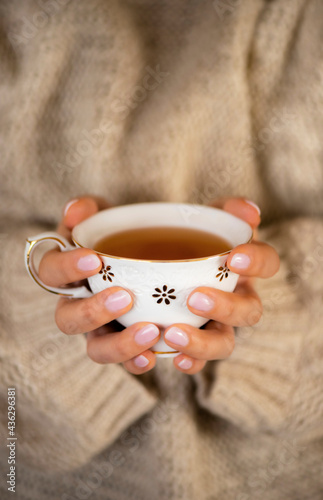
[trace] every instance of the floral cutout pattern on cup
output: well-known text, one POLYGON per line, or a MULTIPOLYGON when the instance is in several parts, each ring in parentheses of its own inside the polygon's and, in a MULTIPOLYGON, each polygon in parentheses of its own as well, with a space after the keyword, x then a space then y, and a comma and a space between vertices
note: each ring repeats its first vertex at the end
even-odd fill
POLYGON ((171 295, 175 292, 175 288, 171 288, 169 291, 167 285, 163 285, 162 290, 156 286, 155 291, 158 293, 153 294, 152 297, 157 298, 157 304, 161 304, 164 300, 166 305, 168 305, 171 303, 169 299, 173 300, 177 299, 175 295, 171 295))
POLYGON ((179 354, 163 341, 163 330, 174 323, 185 323, 198 328, 207 322, 206 318, 192 313, 187 306, 187 298, 194 289, 202 285, 211 287, 228 292, 233 292, 240 275, 226 269, 227 254, 214 255, 206 258, 178 261, 159 261, 128 259, 101 254, 102 272, 89 277, 87 281, 89 286, 51 287, 42 282, 37 273, 37 267, 34 262, 34 250, 45 241, 49 240, 58 245, 61 251, 70 251, 76 248, 87 248, 91 250, 102 234, 112 234, 114 228, 127 229, 134 224, 138 226, 164 227, 167 220, 179 227, 194 227, 217 234, 228 241, 232 249, 238 246, 250 242, 252 238, 252 228, 242 220, 224 211, 211 207, 172 203, 168 203, 135 204, 111 208, 99 212, 75 226, 72 232, 72 243, 57 233, 47 232, 31 236, 27 239, 25 251, 25 265, 30 276, 40 287, 54 294, 71 298, 89 298, 111 286, 117 285, 130 291, 134 298, 134 306, 126 313, 118 318, 118 322, 125 327, 141 321, 157 324, 161 329, 161 338, 151 349, 157 356, 172 357, 179 354))
POLYGON ((222 266, 218 267, 218 271, 221 271, 214 277, 219 278, 219 281, 222 281, 224 277, 225 278, 228 278, 230 271, 228 267, 227 268, 227 263, 225 263, 224 266, 222 266))
POLYGON ((112 267, 109 265, 105 266, 103 266, 101 270, 100 269, 99 274, 100 274, 104 275, 102 277, 105 282, 107 280, 111 282, 113 281, 114 273, 111 272, 112 267))

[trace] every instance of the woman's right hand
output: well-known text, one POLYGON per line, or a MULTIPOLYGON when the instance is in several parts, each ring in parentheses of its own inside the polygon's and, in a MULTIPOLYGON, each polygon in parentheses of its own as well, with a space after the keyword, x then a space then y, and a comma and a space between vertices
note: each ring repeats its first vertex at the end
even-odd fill
MULTIPOLYGON (((156 325, 145 322, 136 323, 120 331, 121 325, 115 322, 117 318, 130 310, 133 304, 133 296, 129 291, 118 287, 111 287, 89 298, 79 299, 60 298, 57 305, 55 318, 58 328, 64 333, 70 335, 87 333, 87 353, 92 360, 98 363, 123 363, 125 369, 134 374, 141 374, 150 370, 155 366, 156 358, 155 354, 149 350, 160 338, 160 332, 156 325)), ((47 285, 57 287, 81 281, 99 272, 103 262, 93 250, 82 248, 78 248, 64 253, 57 249, 51 250, 44 255, 40 263, 39 270, 40 279, 47 285)), ((85 219, 95 214, 98 210, 111 207, 104 199, 85 197, 70 201, 66 206, 63 217, 57 231, 71 241, 71 229, 85 219)))

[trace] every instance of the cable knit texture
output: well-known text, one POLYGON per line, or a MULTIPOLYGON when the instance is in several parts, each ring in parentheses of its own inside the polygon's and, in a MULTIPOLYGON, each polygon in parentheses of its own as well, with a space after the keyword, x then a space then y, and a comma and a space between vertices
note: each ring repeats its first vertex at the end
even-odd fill
POLYGON ((1 499, 11 498, 4 477, 8 471, 7 456, 7 387, 17 387, 17 498, 21 500, 123 499, 248 500, 320 500, 323 496, 322 454, 323 450, 323 341, 322 337, 323 197, 323 114, 323 3, 319 0, 170 1, 126 0, 4 0, 0 2, 1 195, 0 236, 1 254, 1 359, 0 372, 1 428, 1 499), (97 365, 87 357, 84 336, 67 337, 58 331, 54 321, 56 299, 33 284, 25 271, 22 256, 26 237, 56 227, 66 201, 86 193, 103 196, 116 205, 144 201, 181 201, 207 204, 216 197, 243 196, 259 204, 264 218, 259 237, 278 248, 282 266, 275 277, 255 283, 264 305, 264 316, 256 326, 236 329, 236 348, 229 360, 209 362, 201 373, 191 377, 175 370, 171 360, 161 358, 152 372, 135 377, 118 365, 97 365))

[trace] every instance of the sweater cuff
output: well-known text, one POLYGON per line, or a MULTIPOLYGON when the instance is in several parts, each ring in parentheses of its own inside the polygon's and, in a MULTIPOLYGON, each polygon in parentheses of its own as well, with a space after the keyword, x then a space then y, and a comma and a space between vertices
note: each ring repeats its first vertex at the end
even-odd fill
POLYGON ((298 315, 298 326, 286 329, 286 315, 276 313, 274 322, 267 319, 259 326, 248 329, 238 329, 236 337, 236 347, 230 358, 223 361, 214 361, 209 363, 204 371, 196 375, 197 389, 196 397, 200 405, 213 414, 220 417, 247 432, 276 431, 283 428, 285 423, 291 412, 294 391, 298 378, 298 366, 302 343, 302 328, 305 319, 298 315))
POLYGON ((90 360, 86 353, 86 341, 83 335, 66 336, 57 329, 54 320, 54 315, 57 299, 33 283, 24 268, 23 251, 26 237, 44 229, 34 226, 9 234, 1 253, 8 264, 2 269, 1 284, 1 299, 4 306, 5 316, 1 331, 2 347, 0 375, 2 391, 0 398, 5 401, 7 387, 16 387, 17 401, 17 433, 20 459, 38 467, 54 470, 64 470, 82 465, 113 442, 132 423, 154 407, 156 400, 136 377, 125 371, 121 365, 99 365, 90 360))
POLYGON ((293 430, 294 423, 299 430, 303 424, 302 435, 323 435, 321 420, 323 396, 317 389, 323 382, 323 372, 317 368, 322 364, 323 350, 323 340, 320 330, 322 323, 322 260, 321 247, 319 241, 322 229, 322 221, 302 218, 262 231, 261 239, 270 243, 277 249, 281 259, 280 271, 270 280, 257 280, 256 287, 263 304, 264 315, 256 326, 236 329, 236 347, 231 357, 225 360, 209 362, 203 371, 194 376, 197 384, 196 397, 202 407, 247 432, 293 430), (304 405, 309 409, 306 413, 306 424, 297 422, 299 413, 304 415, 304 405), (315 264, 312 258, 316 255, 315 264))

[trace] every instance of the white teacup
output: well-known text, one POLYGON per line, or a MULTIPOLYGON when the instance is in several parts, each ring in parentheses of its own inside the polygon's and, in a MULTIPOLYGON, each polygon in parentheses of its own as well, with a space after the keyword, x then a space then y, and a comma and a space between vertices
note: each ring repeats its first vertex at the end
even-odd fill
MULTIPOLYGON (((126 327, 134 323, 143 321, 157 324, 163 333, 164 329, 174 323, 186 323, 199 328, 208 321, 190 312, 186 305, 189 294, 198 286, 206 286, 232 292, 236 285, 239 276, 227 268, 226 262, 229 252, 203 258, 171 261, 160 261, 140 260, 107 255, 98 252, 103 262, 101 272, 87 279, 92 293, 85 286, 73 288, 56 288, 45 285, 38 276, 33 260, 33 250, 44 241, 55 241, 62 251, 68 251, 80 247, 92 248, 99 239, 113 233, 132 228, 167 226, 191 228, 208 231, 225 239, 233 248, 239 244, 248 243, 252 237, 252 229, 246 222, 224 211, 207 206, 175 203, 143 203, 112 208, 101 211, 77 225, 72 231, 72 239, 75 245, 71 245, 66 239, 57 233, 47 232, 29 238, 26 245, 25 262, 27 270, 36 283, 48 291, 72 298, 85 298, 113 286, 119 286, 130 290, 135 298, 133 308, 117 320, 126 327)), ((161 356, 174 356, 178 354, 164 342, 162 334, 160 341, 153 346, 152 351, 161 356)))

